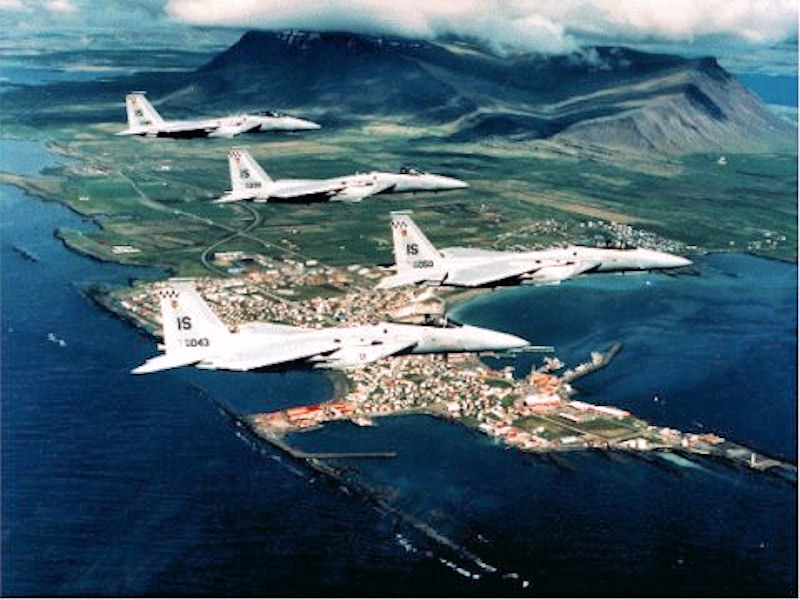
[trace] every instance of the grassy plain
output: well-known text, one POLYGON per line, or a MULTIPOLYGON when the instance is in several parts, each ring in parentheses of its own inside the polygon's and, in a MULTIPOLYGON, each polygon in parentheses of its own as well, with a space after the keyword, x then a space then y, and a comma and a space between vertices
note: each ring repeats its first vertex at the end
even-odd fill
MULTIPOLYGON (((210 202, 229 188, 227 154, 231 145, 245 145, 273 178, 320 178, 374 169, 395 170, 405 164, 467 180, 472 188, 437 194, 422 193, 375 196, 357 204, 328 203, 308 204, 276 203, 251 205, 261 220, 249 233, 253 238, 236 237, 214 249, 265 252, 265 241, 274 256, 289 255, 335 265, 392 263, 389 211, 409 209, 435 244, 489 247, 535 246, 569 241, 591 243, 610 234, 601 221, 613 221, 651 232, 690 253, 695 249, 749 251, 787 260, 797 260, 797 155, 729 154, 723 166, 717 153, 676 157, 631 157, 605 152, 580 152, 553 142, 516 144, 506 141, 457 143, 447 140, 445 131, 427 131, 378 122, 365 127, 338 128, 295 134, 246 135, 235 139, 175 140, 113 137, 123 124, 103 123, 87 127, 56 125, 37 130, 36 136, 79 160, 35 178, 4 177, 9 181, 61 202, 97 220, 100 229, 91 233, 61 232, 68 245, 104 259, 165 267, 183 275, 207 273, 199 258, 207 248, 253 221, 253 212, 235 204, 217 205, 210 202), (131 254, 114 253, 114 246, 132 246, 139 251, 131 254)), ((31 135, 10 125, 5 135, 31 135)))

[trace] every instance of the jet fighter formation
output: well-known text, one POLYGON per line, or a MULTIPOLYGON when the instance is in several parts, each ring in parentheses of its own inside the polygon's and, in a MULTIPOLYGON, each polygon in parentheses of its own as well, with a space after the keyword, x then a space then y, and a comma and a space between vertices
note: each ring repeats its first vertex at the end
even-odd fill
MULTIPOLYGON (((341 369, 363 365, 394 355, 492 351, 547 350, 511 334, 444 321, 441 325, 417 325, 383 322, 371 325, 309 329, 273 323, 251 322, 230 331, 211 309, 188 280, 173 280, 170 287, 159 291, 164 343, 158 346, 163 352, 131 371, 137 375, 185 366, 236 371, 283 368, 300 363, 317 368, 341 369)), ((689 260, 663 252, 643 249, 617 249, 576 246, 524 252, 513 252, 463 248, 436 249, 405 211, 390 213, 396 273, 381 280, 376 288, 384 289, 417 284, 476 287, 526 283, 554 284, 581 274, 675 268, 692 264, 689 260)), ((470 187, 465 181, 406 168, 397 173, 375 171, 324 179, 272 179, 245 148, 233 147, 228 154, 231 188, 214 203, 289 201, 309 202, 316 201, 356 202, 378 194, 425 191, 434 192, 470 187)), ((317 130, 321 125, 298 118, 267 112, 201 120, 164 121, 141 92, 132 92, 125 97, 129 128, 117 134, 157 137, 231 137, 242 133, 269 130, 317 130)))
POLYGON ((293 179, 273 180, 244 148, 236 147, 231 149, 228 155, 231 185, 232 189, 214 202, 221 203, 249 200, 257 202, 278 201, 306 201, 323 200, 349 202, 359 202, 364 198, 378 194, 425 191, 435 192, 469 187, 467 183, 454 178, 425 173, 412 169, 406 168, 397 173, 381 172, 375 171, 363 174, 356 174, 326 179, 293 179))
POLYGON ((522 252, 510 252, 456 247, 437 250, 412 220, 408 212, 391 212, 391 224, 396 273, 380 281, 377 287, 383 289, 419 283, 465 287, 495 286, 504 283, 557 283, 580 274, 622 271, 636 271, 677 268, 689 265, 692 261, 668 253, 645 249, 614 249, 579 246, 522 252))
POLYGON ((164 120, 145 96, 145 92, 130 92, 126 97, 128 128, 115 134, 122 136, 134 135, 152 137, 192 138, 197 137, 231 137, 244 133, 275 130, 284 131, 291 131, 319 129, 320 125, 314 122, 270 111, 196 120, 164 120))
POLYGON ((213 312, 189 281, 172 281, 172 287, 159 291, 164 343, 160 348, 164 352, 132 370, 133 374, 145 374, 190 365, 203 369, 242 371, 262 369, 295 363, 305 363, 314 367, 339 369, 367 364, 393 355, 518 350, 531 346, 527 340, 509 334, 472 326, 452 324, 445 327, 399 324, 385 322, 372 325, 318 329, 299 328, 280 324, 256 322, 240 325, 236 333, 231 332, 213 312))

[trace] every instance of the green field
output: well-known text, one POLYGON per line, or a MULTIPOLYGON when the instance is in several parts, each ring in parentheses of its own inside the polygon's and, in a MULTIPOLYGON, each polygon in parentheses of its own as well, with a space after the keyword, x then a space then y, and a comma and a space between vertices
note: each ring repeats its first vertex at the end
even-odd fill
POLYGON ((250 204, 262 221, 247 238, 239 237, 213 247, 217 250, 234 250, 318 260, 333 265, 392 263, 389 211, 410 209, 436 246, 459 245, 502 248, 533 247, 565 242, 598 243, 617 234, 608 225, 609 221, 632 225, 635 235, 683 253, 702 251, 747 251, 788 260, 797 260, 797 155, 729 154, 725 165, 718 164, 718 154, 671 157, 636 157, 590 154, 573 156, 558 152, 555 142, 515 144, 505 141, 461 144, 415 129, 380 126, 325 130, 292 135, 249 135, 232 140, 216 139, 185 140, 122 138, 111 135, 120 126, 110 123, 87 127, 52 126, 36 131, 37 138, 55 143, 59 149, 80 161, 23 182, 25 187, 96 218, 101 229, 91 233, 61 232, 70 245, 100 258, 166 267, 181 275, 208 274, 199 259, 205 250, 253 221, 252 210, 236 205, 214 205, 210 201, 228 189, 227 152, 231 145, 244 145, 274 178, 320 178, 374 169, 395 170, 406 164, 467 180, 472 188, 438 194, 400 194, 371 197, 358 204, 250 204), (135 255, 112 254, 111 247, 127 245, 140 250, 135 255))

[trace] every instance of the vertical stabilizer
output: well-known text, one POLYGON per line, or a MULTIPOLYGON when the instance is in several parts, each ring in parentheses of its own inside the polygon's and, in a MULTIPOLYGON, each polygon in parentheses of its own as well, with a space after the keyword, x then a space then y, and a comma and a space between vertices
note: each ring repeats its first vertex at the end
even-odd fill
POLYGON ((145 92, 131 92, 126 97, 126 108, 129 128, 134 129, 148 128, 165 123, 158 113, 145 97, 145 92))
POLYGON ((238 198, 267 197, 266 187, 272 180, 245 148, 235 147, 229 151, 229 165, 231 184, 231 196, 238 198))
POLYGON ((147 360, 144 364, 130 371, 134 374, 146 374, 199 363, 230 346, 230 332, 203 300, 189 281, 172 281, 170 287, 159 290, 159 294, 164 342, 160 348, 164 353, 147 360))
POLYGON ((199 295, 191 281, 176 281, 170 287, 159 290, 164 338, 164 352, 169 353, 187 353, 196 352, 204 354, 219 348, 220 344, 225 342, 231 334, 227 328, 199 295))
POLYGON ((421 274, 440 270, 442 258, 440 254, 412 220, 408 212, 391 212, 391 223, 395 260, 398 273, 410 271, 415 271, 421 274))

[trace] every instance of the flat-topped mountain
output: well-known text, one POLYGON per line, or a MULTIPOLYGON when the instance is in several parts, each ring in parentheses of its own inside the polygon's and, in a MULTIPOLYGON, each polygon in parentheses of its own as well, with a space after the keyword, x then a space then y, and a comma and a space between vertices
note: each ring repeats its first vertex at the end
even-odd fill
MULTIPOLYGON (((731 151, 795 147, 796 127, 774 114, 711 57, 695 59, 641 52, 621 47, 588 47, 567 55, 521 54, 499 57, 463 40, 428 42, 391 37, 337 33, 252 31, 197 70, 178 73, 142 73, 102 83, 56 84, 30 98, 19 92, 20 103, 37 104, 58 118, 58 102, 94 102, 91 113, 65 112, 63 117, 75 120, 123 120, 122 94, 132 89, 147 89, 157 108, 172 118, 231 113, 261 109, 280 109, 313 119, 327 127, 379 118, 417 127, 434 126, 455 142, 499 138, 518 140, 553 138, 575 144, 671 153, 708 150, 731 151)), ((12 106, 17 92, 5 95, 12 106)))
POLYGON ((477 139, 495 136, 531 139, 561 136, 574 142, 668 152, 749 149, 794 143, 795 127, 776 116, 712 58, 687 59, 677 56, 641 52, 619 47, 590 47, 568 55, 524 54, 506 57, 494 56, 464 42, 439 43, 343 33, 275 32, 252 31, 197 71, 192 84, 174 92, 167 100, 178 103, 203 103, 222 110, 234 100, 245 105, 289 106, 330 121, 390 117, 404 124, 450 124, 455 139, 477 139))

